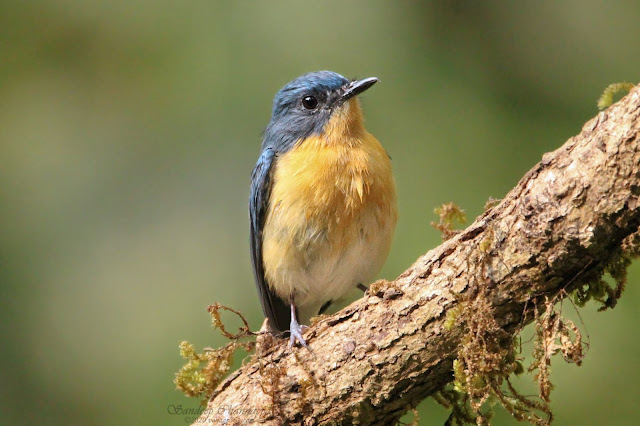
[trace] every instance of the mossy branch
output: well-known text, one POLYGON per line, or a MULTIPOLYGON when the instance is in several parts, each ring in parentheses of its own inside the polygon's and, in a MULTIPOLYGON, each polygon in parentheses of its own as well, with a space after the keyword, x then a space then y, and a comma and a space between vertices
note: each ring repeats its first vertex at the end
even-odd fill
POLYGON ((304 335, 314 354, 301 348, 288 349, 285 340, 264 335, 259 338, 256 356, 216 387, 200 422, 207 424, 217 416, 232 422, 324 424, 391 424, 429 395, 454 408, 450 424, 466 421, 486 422, 491 414, 480 410, 487 398, 497 400, 518 418, 543 425, 552 420, 547 400, 551 387, 546 366, 551 355, 559 353, 569 362, 581 362, 583 345, 578 327, 562 318, 557 303, 571 295, 580 305, 589 300, 600 301, 605 308, 613 307, 625 284, 624 273, 630 257, 640 252, 640 87, 635 87, 627 96, 585 124, 581 132, 555 151, 545 155, 498 204, 489 208, 468 227, 424 255, 393 282, 378 282, 364 297, 332 316, 320 318, 304 335), (520 395, 511 385, 509 375, 524 372, 516 347, 516 335, 525 325, 535 321, 538 342, 532 367, 541 388, 535 401, 520 395), (607 270, 616 284, 611 286, 601 278, 607 270), (444 388, 453 381, 455 388, 444 388))

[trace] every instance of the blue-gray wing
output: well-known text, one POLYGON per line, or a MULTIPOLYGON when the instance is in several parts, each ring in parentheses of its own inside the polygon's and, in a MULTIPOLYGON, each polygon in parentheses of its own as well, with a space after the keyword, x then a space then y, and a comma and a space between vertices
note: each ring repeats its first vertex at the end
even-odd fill
POLYGON ((265 276, 262 253, 263 231, 268 210, 270 193, 273 183, 273 166, 275 162, 275 151, 271 148, 265 148, 262 153, 252 173, 249 205, 250 227, 250 241, 252 265, 256 284, 264 315, 269 319, 271 326, 280 331, 289 330, 290 311, 286 302, 280 298, 270 289, 265 276))

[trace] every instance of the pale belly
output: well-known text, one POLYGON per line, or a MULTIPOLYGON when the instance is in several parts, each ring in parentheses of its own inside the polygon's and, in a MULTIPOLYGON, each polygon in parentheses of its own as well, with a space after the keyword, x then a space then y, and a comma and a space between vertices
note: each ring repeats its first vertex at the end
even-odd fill
POLYGON ((279 297, 288 302, 293 300, 298 310, 300 323, 308 323, 309 318, 317 314, 319 310, 326 302, 341 299, 359 283, 368 284, 380 270, 389 252, 396 222, 395 205, 383 205, 371 203, 360 210, 359 214, 342 226, 339 222, 328 226, 320 226, 316 221, 307 219, 302 209, 300 215, 294 217, 288 212, 273 210, 264 234, 263 257, 265 264, 267 282, 279 297))

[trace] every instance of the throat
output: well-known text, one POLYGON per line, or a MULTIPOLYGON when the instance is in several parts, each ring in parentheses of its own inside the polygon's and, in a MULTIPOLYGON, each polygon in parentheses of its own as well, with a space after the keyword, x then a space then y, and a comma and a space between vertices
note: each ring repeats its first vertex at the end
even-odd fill
POLYGON ((343 144, 347 144, 358 143, 363 135, 366 134, 362 112, 357 98, 352 98, 332 113, 331 117, 323 129, 324 138, 328 143, 343 144))

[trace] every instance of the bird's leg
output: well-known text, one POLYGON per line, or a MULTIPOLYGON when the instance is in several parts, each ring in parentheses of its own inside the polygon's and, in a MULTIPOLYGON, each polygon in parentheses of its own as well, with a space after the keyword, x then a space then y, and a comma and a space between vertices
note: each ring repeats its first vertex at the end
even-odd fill
POLYGON ((307 326, 302 326, 297 322, 296 313, 296 309, 294 304, 292 300, 291 307, 291 312, 290 331, 289 329, 290 334, 290 338, 289 347, 291 348, 295 343, 297 341, 303 346, 309 350, 310 350, 305 341, 302 335, 303 327, 307 326))
POLYGON ((368 288, 369 287, 367 287, 361 283, 358 283, 356 287, 365 293, 367 292, 368 288))

